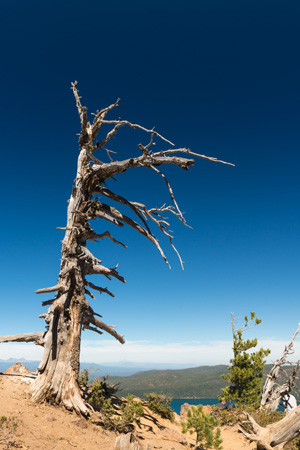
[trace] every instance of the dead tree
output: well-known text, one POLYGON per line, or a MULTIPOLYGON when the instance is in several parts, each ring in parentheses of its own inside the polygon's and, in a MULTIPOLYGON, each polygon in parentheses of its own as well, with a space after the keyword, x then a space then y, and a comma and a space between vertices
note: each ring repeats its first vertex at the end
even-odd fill
POLYGON ((282 396, 291 392, 291 390, 295 384, 297 376, 297 373, 299 369, 300 361, 295 364, 289 363, 291 367, 290 373, 284 370, 284 367, 287 363, 287 357, 294 353, 293 345, 295 337, 296 337, 300 330, 300 322, 298 328, 291 339, 291 340, 287 346, 285 346, 284 350, 280 358, 276 360, 267 377, 262 391, 262 395, 261 404, 260 408, 266 408, 272 411, 276 411, 279 405, 282 396), (280 385, 276 382, 280 374, 280 371, 284 371, 287 378, 286 382, 280 385))
POLYGON ((79 139, 80 150, 78 159, 77 172, 67 210, 67 223, 65 229, 65 234, 62 244, 62 256, 58 282, 55 286, 37 290, 37 294, 54 293, 54 298, 42 302, 42 306, 49 306, 48 312, 39 316, 46 321, 46 332, 0 337, 0 342, 18 341, 33 342, 44 347, 44 354, 38 369, 38 376, 32 387, 32 394, 35 401, 49 400, 86 415, 89 411, 80 394, 77 381, 79 370, 81 331, 86 328, 100 334, 107 332, 123 344, 125 339, 111 326, 103 322, 90 305, 87 297, 95 298, 91 290, 114 296, 106 287, 100 287, 87 280, 87 275, 100 274, 109 280, 113 277, 125 283, 125 278, 119 274, 117 267, 108 268, 87 248, 87 242, 109 238, 113 243, 126 246, 113 237, 109 231, 96 232, 91 228, 90 220, 101 219, 122 228, 126 224, 151 241, 156 247, 167 264, 169 264, 157 238, 150 229, 149 222, 155 225, 167 237, 182 263, 180 256, 174 246, 168 220, 166 214, 174 216, 186 225, 186 221, 179 208, 168 180, 158 167, 166 164, 175 165, 185 170, 194 164, 193 156, 215 162, 228 163, 193 152, 186 148, 170 149, 153 152, 154 139, 158 138, 171 146, 174 145, 153 129, 149 129, 122 119, 107 119, 108 113, 118 106, 119 100, 94 114, 93 122, 89 122, 86 107, 82 106, 75 80, 72 86, 81 123, 81 131, 79 139), (165 183, 172 201, 172 205, 150 208, 139 202, 127 199, 107 188, 106 181, 130 169, 144 167, 155 172, 165 183), (146 145, 138 144, 141 155, 118 161, 113 159, 113 154, 107 147, 120 128, 125 126, 140 130, 149 135, 149 141, 146 145), (129 210, 133 218, 115 208, 116 203, 123 209, 129 210), (110 128, 108 132, 103 132, 106 127, 110 128), (102 158, 107 158, 108 162, 103 162, 102 158))

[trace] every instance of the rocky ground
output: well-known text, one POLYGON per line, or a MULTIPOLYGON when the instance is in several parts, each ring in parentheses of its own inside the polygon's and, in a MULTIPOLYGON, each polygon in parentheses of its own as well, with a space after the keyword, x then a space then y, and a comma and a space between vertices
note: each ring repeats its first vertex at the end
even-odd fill
MULTIPOLYGON (((30 395, 26 392, 33 379, 31 374, 0 374, 0 421, 2 416, 13 419, 15 424, 8 422, 6 427, 0 429, 0 449, 5 450, 17 448, 25 450, 72 450, 76 448, 82 450, 113 450, 117 436, 114 432, 103 430, 103 428, 89 420, 84 419, 59 407, 46 404, 36 404, 31 400, 30 395)), ((141 449, 184 450, 191 448, 195 441, 192 437, 181 434, 180 416, 176 417, 175 424, 163 419, 145 408, 145 414, 141 421, 141 425, 136 427, 134 433, 139 443, 141 449)), ((256 446, 246 441, 236 428, 222 428, 223 450, 252 450, 256 446)))

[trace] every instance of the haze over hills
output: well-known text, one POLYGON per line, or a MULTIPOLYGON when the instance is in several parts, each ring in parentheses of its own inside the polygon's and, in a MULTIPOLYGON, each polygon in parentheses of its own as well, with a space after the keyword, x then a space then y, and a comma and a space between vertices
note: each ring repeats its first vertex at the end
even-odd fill
MULTIPOLYGON (((123 360, 124 361, 112 362, 104 362, 100 364, 84 362, 81 363, 81 370, 88 369, 91 371, 90 378, 92 379, 98 376, 110 375, 111 376, 129 376, 138 372, 153 370, 159 370, 182 369, 196 366, 192 364, 164 363, 154 363, 150 362, 146 363, 141 363, 123 360)), ((26 366, 30 370, 36 370, 39 364, 39 361, 27 360, 23 358, 10 358, 6 360, 0 359, 0 371, 4 371, 16 362, 20 362, 26 366)))
POLYGON ((18 358, 10 358, 5 360, 1 359, 0 358, 0 363, 13 363, 20 362, 22 363, 27 361, 26 359, 22 358, 16 359, 18 358))

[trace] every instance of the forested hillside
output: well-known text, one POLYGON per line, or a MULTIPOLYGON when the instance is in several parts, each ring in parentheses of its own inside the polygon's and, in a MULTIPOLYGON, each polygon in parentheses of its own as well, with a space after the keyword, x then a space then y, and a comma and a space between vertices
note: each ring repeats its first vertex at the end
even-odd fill
POLYGON ((226 382, 221 379, 221 374, 227 373, 227 365, 218 365, 216 366, 203 366, 195 368, 176 370, 157 370, 142 372, 126 377, 110 377, 109 380, 112 384, 121 383, 120 391, 120 395, 125 396, 129 393, 142 397, 146 393, 150 392, 169 395, 174 398, 214 398, 221 394, 221 388, 226 386, 226 382))
MULTIPOLYGON (((173 398, 215 398, 223 394, 221 389, 229 383, 221 379, 221 374, 227 374, 227 365, 217 365, 215 366, 202 366, 194 368, 175 370, 154 370, 136 373, 130 376, 113 376, 109 377, 109 382, 113 384, 117 383, 121 383, 119 395, 125 396, 129 393, 141 397, 150 392, 169 395, 173 398)), ((267 364, 265 367, 265 377, 273 365, 267 364)), ((300 381, 297 380, 298 389, 300 386, 300 381)), ((295 391, 294 396, 299 397, 295 391)), ((290 371, 289 366, 286 371, 290 371)))

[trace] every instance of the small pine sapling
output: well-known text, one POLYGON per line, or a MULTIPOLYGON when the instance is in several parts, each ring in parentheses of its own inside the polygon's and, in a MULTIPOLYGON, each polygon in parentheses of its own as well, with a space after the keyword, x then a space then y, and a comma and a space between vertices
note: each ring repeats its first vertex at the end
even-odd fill
POLYGON ((190 432, 190 434, 196 433, 196 443, 195 448, 199 448, 199 444, 201 449, 206 450, 211 449, 220 450, 224 447, 221 446, 222 441, 221 436, 221 432, 220 428, 215 429, 219 424, 219 420, 214 417, 210 414, 203 413, 203 408, 202 404, 197 406, 191 406, 187 413, 187 422, 181 422, 182 428, 182 432, 185 433, 190 432))
POLYGON ((233 357, 230 362, 227 375, 222 375, 223 380, 228 380, 231 384, 223 389, 223 393, 222 398, 228 402, 232 401, 239 405, 249 404, 255 407, 259 407, 261 399, 261 392, 262 388, 264 367, 266 362, 264 358, 270 353, 270 350, 261 348, 258 351, 249 353, 248 351, 257 346, 257 339, 247 340, 243 340, 243 332, 248 330, 260 324, 261 320, 257 318, 254 312, 250 312, 250 321, 247 315, 244 317, 245 323, 242 327, 235 329, 233 313, 231 316, 233 339, 233 357))

